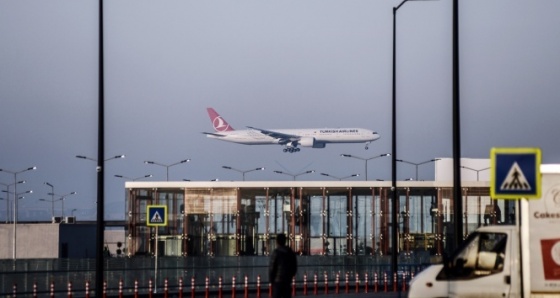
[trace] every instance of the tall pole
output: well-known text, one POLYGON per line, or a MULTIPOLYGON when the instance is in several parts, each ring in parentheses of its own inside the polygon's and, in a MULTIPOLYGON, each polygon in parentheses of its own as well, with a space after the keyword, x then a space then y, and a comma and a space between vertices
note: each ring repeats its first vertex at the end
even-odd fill
POLYGON ((4 223, 8 224, 9 222, 9 199, 9 186, 10 185, 6 184, 6 222, 4 223))
POLYGON ((393 7, 393 34, 392 69, 392 154, 391 152, 392 160, 391 164, 392 170, 392 184, 391 188, 392 192, 392 208, 391 217, 392 227, 391 231, 392 239, 391 243, 392 247, 391 258, 391 269, 392 273, 396 273, 398 268, 398 256, 397 221, 397 209, 398 205, 397 200, 397 188, 396 184, 397 176, 397 168, 396 164, 397 154, 396 125, 396 17, 398 8, 404 4, 407 0, 403 0, 397 7, 393 7))
POLYGON ((453 206, 454 216, 454 233, 455 235, 452 249, 458 248, 463 240, 463 227, 462 214, 463 214, 461 186, 461 167, 460 163, 461 155, 460 132, 460 103, 459 80, 459 39, 458 0, 453 0, 453 14, 452 29, 453 35, 452 39, 453 47, 452 61, 453 69, 453 113, 453 167, 454 187, 453 194, 454 202, 453 206))
POLYGON ((377 156, 374 156, 369 158, 365 158, 348 154, 340 154, 341 157, 344 157, 353 158, 365 161, 365 181, 369 180, 368 179, 368 161, 374 159, 387 156, 389 156, 392 154, 386 153, 385 154, 381 154, 377 156))
POLYGON ((96 237, 96 261, 95 268, 96 272, 95 279, 95 297, 101 297, 103 291, 104 271, 103 247, 104 241, 104 160, 105 162, 104 153, 104 66, 103 19, 103 0, 99 0, 99 42, 98 40, 99 47, 98 52, 99 56, 98 83, 98 147, 97 170, 97 214, 96 237))
POLYGON ((17 244, 16 246, 17 238, 17 230, 18 212, 18 208, 17 187, 17 172, 15 172, 14 175, 14 208, 13 212, 14 216, 13 235, 13 260, 17 260, 17 244))
POLYGON ((51 183, 47 182, 44 182, 44 184, 50 187, 51 187, 51 221, 54 221, 54 191, 54 187, 51 183))
MULTIPOLYGON (((17 175, 24 172, 38 169, 34 166, 20 171, 9 171, 4 169, 0 169, 0 172, 5 172, 14 176, 14 198, 13 213, 14 217, 13 226, 13 259, 16 260, 17 258, 17 247, 16 243, 17 239, 17 220, 18 210, 17 183, 18 185, 17 179, 17 175)), ((7 193, 7 197, 9 197, 9 193, 7 193)))
POLYGON ((192 160, 190 159, 186 159, 172 164, 163 164, 153 161, 144 161, 145 164, 152 164, 164 167, 166 168, 166 181, 169 181, 169 168, 183 163, 189 162, 192 160))
POLYGON ((366 159, 365 162, 365 179, 367 182, 368 178, 368 170, 367 172, 368 167, 368 165, 367 167, 369 159, 366 159))

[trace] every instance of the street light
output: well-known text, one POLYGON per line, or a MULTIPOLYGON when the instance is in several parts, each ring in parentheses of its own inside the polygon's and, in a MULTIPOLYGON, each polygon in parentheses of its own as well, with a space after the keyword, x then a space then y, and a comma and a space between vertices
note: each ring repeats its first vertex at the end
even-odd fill
POLYGON ((264 167, 260 167, 248 170, 241 170, 234 168, 233 168, 229 166, 222 166, 222 168, 239 172, 240 173, 242 173, 243 181, 245 181, 245 174, 249 172, 256 171, 262 171, 266 169, 264 167))
MULTIPOLYGON (((80 155, 76 155, 76 158, 83 159, 91 160, 92 161, 96 162, 99 160, 91 158, 86 156, 80 155)), ((125 158, 125 155, 117 155, 107 159, 104 159, 104 161, 108 161, 114 159, 118 159, 125 158)))
POLYGON ((52 196, 56 196, 60 198, 58 199, 62 201, 61 212, 61 217, 64 218, 64 201, 66 197, 72 195, 76 194, 76 192, 70 192, 70 193, 63 195, 59 195, 52 193, 47 193, 52 196))
POLYGON ((25 180, 21 180, 16 183, 7 184, 3 183, 0 183, 0 185, 2 185, 6 187, 6 191, 2 191, 7 193, 6 202, 6 223, 10 222, 9 221, 9 200, 10 202, 9 195, 9 187, 15 184, 22 184, 27 182, 25 180))
MULTIPOLYGON (((477 200, 477 223, 479 227, 481 224, 481 197, 479 193, 477 200)), ((482 170, 483 171, 490 169, 490 167, 488 167, 480 169, 476 169, 465 166, 462 166, 460 167, 468 170, 475 171, 476 173, 477 180, 475 181, 479 181, 479 174, 482 170)))
MULTIPOLYGON (((54 195, 51 195, 51 201, 50 199, 51 205, 51 215, 52 213, 51 219, 53 223, 54 221, 54 204, 55 198, 54 200, 54 195)), ((51 187, 51 193, 55 194, 54 193, 54 187, 51 183, 47 182, 44 182, 44 184, 51 187)), ((39 199, 45 201, 47 201, 44 199, 39 199)))
POLYGON ((368 179, 368 175, 367 168, 368 161, 374 159, 387 156, 391 156, 391 154, 387 153, 383 154, 382 154, 368 158, 365 158, 352 155, 348 154, 342 154, 339 156, 344 157, 353 158, 365 161, 365 178, 366 182, 368 179))
POLYGON ((334 176, 327 173, 320 173, 321 175, 329 177, 336 179, 339 179, 337 180, 341 181, 348 178, 357 177, 360 175, 358 174, 353 174, 348 176, 340 177, 334 176))
POLYGON ((423 162, 417 163, 412 162, 403 160, 401 159, 397 159, 396 161, 413 165, 416 167, 416 171, 415 180, 418 181, 418 167, 421 165, 426 164, 432 162, 434 162, 441 159, 437 158, 435 159, 431 159, 423 162))
POLYGON ((295 182, 296 178, 297 177, 306 174, 314 173, 316 171, 312 170, 309 170, 307 171, 296 174, 293 174, 280 171, 274 171, 274 173, 287 175, 292 177, 295 182))
POLYGON ((185 163, 189 162, 192 160, 190 159, 186 159, 175 163, 167 165, 159 163, 152 161, 144 161, 145 164, 152 164, 164 167, 166 168, 166 180, 169 181, 169 169, 170 167, 185 163))
POLYGON ((39 201, 50 202, 51 202, 51 212, 52 216, 51 217, 52 223, 56 222, 54 220, 55 215, 54 217, 54 202, 62 200, 60 198, 58 199, 51 198, 53 199, 39 199, 39 201))
POLYGON ((483 171, 490 169, 490 167, 488 167, 480 169, 476 169, 465 166, 461 166, 461 168, 467 169, 473 171, 477 172, 476 173, 477 180, 475 181, 479 181, 479 174, 482 170, 483 171))
POLYGON ((146 175, 134 178, 129 177, 121 175, 114 175, 114 177, 121 178, 128 180, 135 181, 142 179, 149 178, 153 177, 153 175, 149 174, 146 175))
POLYGON ((17 175, 28 171, 36 170, 38 168, 34 166, 18 171, 11 171, 3 169, 0 169, 0 172, 5 172, 11 174, 13 174, 14 178, 14 211, 14 215, 13 236, 13 259, 16 260, 17 256, 16 250, 17 228, 17 213, 16 215, 18 203, 17 194, 17 175))
MULTIPOLYGON (((32 190, 28 190, 20 193, 17 193, 16 195, 19 201, 19 199, 22 199, 26 197, 22 196, 24 194, 33 193, 33 191, 32 190)), ((14 194, 13 192, 9 192, 9 191, 2 190, 2 192, 9 194, 14 194)), ((18 212, 16 209, 15 214, 18 214, 18 212)))
MULTIPOLYGON (((392 172, 392 195, 392 210, 398 210, 397 197, 397 193, 396 191, 397 187, 396 183, 397 177, 397 168, 396 164, 397 160, 397 141, 396 133, 397 135, 396 121, 396 78, 396 29, 397 11, 404 4, 410 0, 405 0, 397 6, 393 8, 393 38, 392 61, 392 160, 391 164, 392 172)), ((391 259, 391 266, 392 272, 397 272, 397 248, 398 242, 396 237, 397 233, 397 225, 393 224, 392 231, 392 241, 393 251, 391 259)), ((393 223, 397 223, 397 213, 392 211, 391 220, 393 223)), ((409 1, 431 1, 429 0, 411 0, 409 1)))

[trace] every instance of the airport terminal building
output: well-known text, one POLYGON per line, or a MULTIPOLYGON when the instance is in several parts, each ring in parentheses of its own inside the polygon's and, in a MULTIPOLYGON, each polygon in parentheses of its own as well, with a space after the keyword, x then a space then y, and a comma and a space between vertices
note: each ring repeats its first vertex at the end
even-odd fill
MULTIPOLYGON (((301 255, 387 255, 392 252, 391 181, 289 181, 141 182, 136 181, 125 183, 127 200, 126 231, 127 252, 129 256, 144 255, 177 256, 222 256, 267 255, 274 249, 274 236, 278 233, 285 233, 288 237, 290 246, 301 255), (158 227, 148 226, 147 206, 165 205, 167 209, 167 225, 158 227)), ((453 183, 444 181, 397 181, 398 210, 397 233, 399 254, 409 254, 418 252, 441 255, 448 243, 453 243, 453 183)), ((506 201, 491 200, 488 181, 464 181, 462 185, 463 223, 465 237, 479 226, 486 224, 513 222, 513 204, 506 201)))

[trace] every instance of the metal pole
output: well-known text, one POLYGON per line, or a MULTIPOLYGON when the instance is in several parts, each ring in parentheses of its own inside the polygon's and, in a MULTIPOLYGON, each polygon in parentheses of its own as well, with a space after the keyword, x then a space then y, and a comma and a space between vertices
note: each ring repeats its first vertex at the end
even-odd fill
MULTIPOLYGON (((14 208, 13 212, 14 216, 13 233, 13 260, 17 260, 17 252, 16 254, 17 248, 16 242, 17 240, 17 222, 18 218, 17 213, 18 215, 18 211, 17 186, 17 172, 14 172, 14 208)), ((7 197, 9 197, 9 193, 8 192, 7 197)))
POLYGON ((367 182, 368 178, 368 173, 367 169, 368 169, 367 165, 368 163, 368 159, 365 159, 365 179, 367 182))
POLYGON ((452 40, 453 44, 453 71, 453 121, 453 152, 454 186, 453 196, 454 200, 454 219, 455 223, 454 228, 455 239, 453 248, 458 248, 463 240, 462 234, 463 228, 462 216, 463 210, 462 204, 461 181, 460 161, 461 155, 460 132, 460 103, 459 80, 459 55, 458 4, 459 6, 458 0, 453 0, 453 22, 452 27, 453 36, 452 40))
MULTIPOLYGON (((396 15, 398 7, 393 7, 393 36, 392 79, 392 164, 392 207, 391 217, 392 225, 392 238, 391 272, 397 272, 398 267, 397 244, 398 246, 397 235, 397 190, 396 186, 397 172, 396 162, 397 156, 396 125, 396 15)), ((406 0, 399 5, 400 7, 406 0)))
POLYGON ((100 298, 103 292, 104 272, 104 257, 103 253, 104 235, 104 160, 105 162, 104 153, 104 60, 103 25, 103 0, 99 0, 99 51, 98 90, 98 147, 97 170, 97 214, 96 237, 96 263, 95 267, 96 271, 95 280, 95 296, 100 298))

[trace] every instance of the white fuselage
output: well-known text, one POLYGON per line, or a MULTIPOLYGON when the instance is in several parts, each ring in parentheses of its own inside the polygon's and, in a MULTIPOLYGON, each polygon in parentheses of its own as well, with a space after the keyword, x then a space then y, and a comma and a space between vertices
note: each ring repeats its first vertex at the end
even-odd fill
MULTIPOLYGON (((272 131, 288 135, 298 136, 300 139, 313 138, 315 142, 322 143, 362 143, 374 141, 380 137, 376 132, 370 130, 359 128, 318 128, 316 129, 270 129, 272 131)), ((239 130, 220 132, 221 136, 208 134, 208 137, 241 144, 252 145, 257 145, 280 144, 280 139, 266 135, 257 130, 251 129, 239 130)), ((289 141, 298 141, 297 137, 289 141)))

